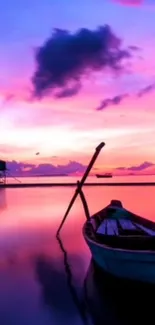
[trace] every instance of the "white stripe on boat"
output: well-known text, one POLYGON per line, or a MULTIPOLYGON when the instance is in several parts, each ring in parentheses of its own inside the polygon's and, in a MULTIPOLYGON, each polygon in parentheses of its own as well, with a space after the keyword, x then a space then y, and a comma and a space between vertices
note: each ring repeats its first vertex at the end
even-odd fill
POLYGON ((110 223, 108 223, 107 228, 107 235, 115 235, 115 232, 110 223))
POLYGON ((110 235, 118 235, 118 231, 117 224, 116 220, 111 220, 113 219, 109 220, 108 219, 107 234, 110 235))
POLYGON ((106 235, 104 234, 111 235, 118 235, 118 231, 117 224, 116 220, 110 219, 105 219, 100 225, 97 231, 97 234, 99 234, 106 235))
POLYGON ((155 236, 155 231, 152 230, 147 228, 142 225, 135 223, 137 227, 138 227, 144 231, 148 234, 152 236, 155 236))
POLYGON ((122 228, 122 229, 127 230, 135 230, 136 228, 134 224, 129 220, 124 219, 120 219, 119 222, 122 228))
POLYGON ((97 230, 97 234, 100 234, 105 235, 106 233, 107 224, 107 220, 105 219, 100 225, 97 230))
POLYGON ((90 248, 93 258, 96 262, 103 270, 121 278, 125 278, 135 280, 139 280, 144 282, 155 283, 155 253, 150 251, 151 252, 145 251, 129 251, 121 249, 115 250, 112 248, 108 248, 103 245, 96 245, 96 243, 92 241, 87 241, 90 248))

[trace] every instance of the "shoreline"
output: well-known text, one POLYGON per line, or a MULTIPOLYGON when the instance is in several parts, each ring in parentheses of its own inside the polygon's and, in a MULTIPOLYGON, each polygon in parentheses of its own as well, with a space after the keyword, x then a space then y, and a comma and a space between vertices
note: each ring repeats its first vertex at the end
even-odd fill
MULTIPOLYGON (((5 188, 17 188, 36 187, 77 187, 77 183, 76 182, 72 183, 74 182, 70 183, 22 183, 14 184, 12 183, 0 184, 0 189, 5 188)), ((89 186, 87 187, 96 186, 109 186, 113 187, 134 186, 155 186, 155 182, 128 182, 108 183, 104 182, 106 183, 86 183, 82 186, 89 186)))

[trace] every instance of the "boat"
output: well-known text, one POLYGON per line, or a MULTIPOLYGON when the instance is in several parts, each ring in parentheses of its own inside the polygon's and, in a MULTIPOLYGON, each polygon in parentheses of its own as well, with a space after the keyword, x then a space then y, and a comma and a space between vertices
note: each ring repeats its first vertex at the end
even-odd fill
POLYGON ((110 173, 106 173, 104 174, 96 174, 96 177, 99 178, 112 178, 112 174, 110 173))
POLYGON ((88 217, 83 227, 83 236, 91 252, 94 261, 97 267, 106 272, 116 277, 155 284, 155 223, 137 215, 125 209, 120 201, 116 200, 112 200, 109 205, 89 218, 88 217))

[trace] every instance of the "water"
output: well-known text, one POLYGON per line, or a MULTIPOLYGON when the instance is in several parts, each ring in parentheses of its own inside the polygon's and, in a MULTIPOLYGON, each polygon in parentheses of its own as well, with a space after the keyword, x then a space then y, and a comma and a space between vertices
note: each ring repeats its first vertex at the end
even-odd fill
MULTIPOLYGON (((52 177, 41 177, 37 176, 39 177, 17 177, 17 179, 12 177, 7 177, 7 183, 16 183, 19 181, 18 180, 22 183, 75 183, 82 177, 78 176, 68 176, 60 177, 62 176, 52 177)), ((117 182, 115 183, 136 182, 155 182, 155 175, 136 175, 134 176, 115 176, 111 178, 98 178, 94 176, 89 176, 86 181, 86 183, 104 183, 104 182, 108 183, 112 183, 117 182)))
MULTIPOLYGON (((108 295, 113 298, 115 293, 115 301, 118 302, 117 289, 113 293, 114 285, 104 291, 104 295, 101 296, 93 277, 92 265, 90 265, 90 254, 82 236, 81 228, 85 219, 80 199, 77 200, 64 225, 61 235, 63 247, 60 247, 60 243, 55 239, 55 234, 74 191, 74 188, 32 188, 0 189, 0 312, 0 324, 11 325, 48 325, 52 324, 59 325, 65 324, 69 325, 94 324, 117 324, 121 322, 125 325, 132 315, 131 309, 128 318, 128 311, 122 313, 122 309, 120 304, 115 303, 110 300, 110 306, 108 295), (87 295, 85 289, 84 283, 87 283, 87 295), (121 310, 118 317, 118 308, 121 310)), ((90 187, 84 189, 88 201, 91 214, 105 206, 112 198, 120 199, 125 207, 147 218, 155 221, 155 187, 119 187, 115 188, 109 187, 90 187)), ((148 308, 145 314, 142 305, 147 296, 147 302, 151 294, 144 292, 136 300, 134 307, 140 300, 143 317, 148 315, 148 308), (142 295, 143 299, 139 300, 142 295)), ((128 305, 127 300, 129 296, 126 291, 122 293, 123 299, 126 303, 123 309, 128 305)), ((136 289, 130 302, 130 306, 136 293, 141 291, 136 289)), ((102 278, 102 282, 107 284, 109 280, 102 278)), ((140 311, 138 315, 140 321, 140 311)), ((118 295, 121 287, 119 286, 118 295)))

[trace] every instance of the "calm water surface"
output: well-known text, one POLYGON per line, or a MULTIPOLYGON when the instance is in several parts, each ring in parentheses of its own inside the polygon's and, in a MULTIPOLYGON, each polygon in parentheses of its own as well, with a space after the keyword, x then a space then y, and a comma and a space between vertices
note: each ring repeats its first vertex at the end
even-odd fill
MULTIPOLYGON (((18 180, 22 183, 76 183, 78 179, 79 181, 80 176, 69 176, 59 177, 61 176, 53 177, 41 177, 37 176, 39 177, 23 177, 19 178, 7 177, 7 183, 16 183, 19 181, 18 180)), ((155 175, 136 175, 134 176, 115 176, 111 178, 98 178, 94 176, 88 176, 87 180, 86 178, 86 183, 105 183, 103 182, 109 183, 134 182, 155 182, 155 175)))
MULTIPOLYGON (((131 308, 132 297, 128 305, 129 294, 126 290, 122 295, 128 309, 124 314, 125 306, 109 301, 108 295, 117 301, 120 293, 120 285, 116 299, 114 292, 113 284, 101 294, 94 279, 92 268, 90 264, 90 254, 82 236, 81 229, 85 218, 80 200, 77 200, 61 232, 61 236, 63 247, 60 247, 60 243, 55 239, 55 234, 75 189, 59 187, 61 188, 34 188, 0 189, 0 312, 0 325, 47 325, 54 324, 58 325, 104 324, 122 324, 133 323, 131 308), (121 312, 117 313, 120 307, 121 312)), ((125 207, 136 213, 155 221, 155 187, 125 187, 109 188, 105 187, 95 188, 85 188, 85 193, 89 204, 90 212, 93 213, 107 205, 112 198, 120 199, 125 207)), ((144 303, 146 296, 148 301, 150 294, 145 292, 141 294, 138 288, 131 295, 140 294, 133 306, 139 302, 144 303), (141 295, 144 298, 140 301, 141 295)), ((145 308, 141 309, 144 319, 144 311, 146 307, 145 301, 145 308)), ((102 282, 108 283, 103 277, 102 282)))

